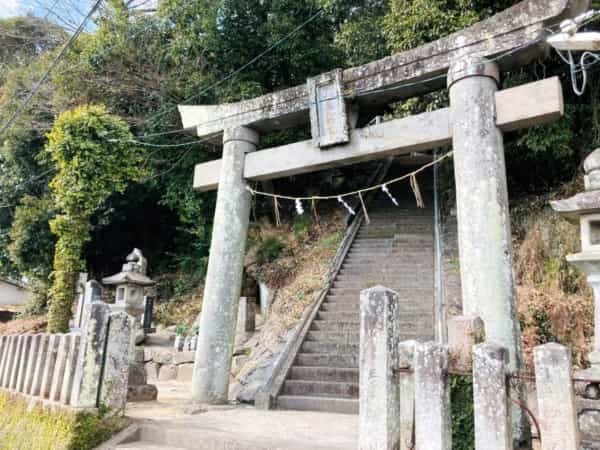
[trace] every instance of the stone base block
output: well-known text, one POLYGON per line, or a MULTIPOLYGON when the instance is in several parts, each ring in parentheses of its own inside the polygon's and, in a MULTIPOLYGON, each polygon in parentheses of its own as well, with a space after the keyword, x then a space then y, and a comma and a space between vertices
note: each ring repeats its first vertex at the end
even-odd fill
POLYGON ((180 382, 191 382, 193 373, 193 369, 194 365, 193 363, 188 363, 186 364, 182 364, 178 366, 177 367, 177 381, 180 382))
POLYGON ((484 341, 485 333, 484 324, 481 318, 477 316, 453 316, 448 322, 448 343, 450 355, 450 364, 452 368, 463 371, 470 371, 472 367, 472 349, 474 345, 484 341))
POLYGON ((155 385, 145 384, 147 385, 133 386, 128 387, 127 401, 131 402, 155 401, 157 399, 158 391, 155 385))
POLYGON ((160 368, 159 364, 156 363, 152 361, 150 362, 145 363, 145 369, 147 380, 156 381, 158 378, 160 368))
POLYGON ((158 380, 161 381, 171 381, 176 379, 177 377, 177 366, 171 364, 167 364, 160 367, 160 370, 158 376, 158 380))

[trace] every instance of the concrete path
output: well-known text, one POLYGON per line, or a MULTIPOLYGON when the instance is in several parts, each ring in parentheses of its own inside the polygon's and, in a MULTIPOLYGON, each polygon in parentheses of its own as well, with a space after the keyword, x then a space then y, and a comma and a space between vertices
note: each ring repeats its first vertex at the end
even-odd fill
POLYGON ((353 450, 357 448, 358 437, 357 433, 358 417, 353 415, 292 411, 269 411, 257 410, 247 405, 232 405, 217 407, 208 407, 191 403, 191 385, 170 382, 159 384, 159 399, 155 402, 128 404, 127 416, 135 420, 139 427, 134 437, 127 440, 134 442, 119 444, 111 448, 123 450, 136 450, 145 448, 172 449, 248 450, 252 449, 261 450, 353 450))

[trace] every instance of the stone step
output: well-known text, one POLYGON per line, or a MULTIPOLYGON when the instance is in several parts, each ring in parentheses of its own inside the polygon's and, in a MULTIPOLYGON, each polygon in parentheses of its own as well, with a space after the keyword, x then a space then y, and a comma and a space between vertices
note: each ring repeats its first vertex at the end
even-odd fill
POLYGON ((142 440, 130 443, 117 445, 114 449, 121 450, 187 450, 187 448, 181 447, 175 447, 171 445, 166 445, 156 444, 150 441, 142 440))
POLYGON ((358 383, 359 381, 359 372, 358 368, 343 368, 321 367, 307 367, 294 366, 290 369, 289 378, 293 380, 320 381, 332 381, 358 383))
POLYGON ((296 356, 295 366, 319 366, 345 368, 358 368, 358 359, 359 357, 358 352, 354 354, 329 354, 307 353, 301 353, 296 356))
POLYGON ((316 319, 319 320, 329 321, 348 322, 359 321, 359 310, 349 312, 336 312, 318 311, 316 319))
POLYGON ((428 245, 421 245, 417 243, 413 245, 397 246, 389 246, 386 248, 350 248, 347 256, 373 256, 379 258, 387 258, 403 256, 433 255, 433 249, 428 245))
POLYGON ((315 331, 309 331, 307 334, 305 343, 310 341, 319 342, 332 342, 352 344, 359 344, 360 340, 358 329, 357 331, 339 332, 315 331))
MULTIPOLYGON (((398 294, 403 294, 400 298, 400 302, 403 308, 409 308, 413 307, 417 309, 424 304, 430 303, 432 306, 434 301, 434 292, 433 287, 424 291, 420 289, 412 289, 412 294, 408 291, 402 291, 398 294)), ((357 290, 350 294, 340 293, 342 294, 328 294, 322 305, 337 304, 360 305, 360 290, 357 290)))
POLYGON ((305 353, 322 354, 358 354, 359 350, 359 346, 358 342, 352 344, 335 342, 313 341, 305 341, 301 347, 301 352, 305 353))
POLYGON ((289 410, 314 411, 348 414, 358 414, 359 403, 357 399, 337 398, 302 396, 289 396, 286 395, 277 397, 277 405, 278 409, 289 410))
MULTIPOLYGON (((433 286, 429 287, 418 287, 420 288, 409 287, 397 288, 399 287, 387 286, 395 291, 400 295, 411 299, 411 294, 421 296, 427 295, 431 295, 433 300, 434 291, 433 286)), ((334 287, 330 289, 331 294, 338 295, 350 295, 359 296, 362 289, 357 288, 334 287)), ((384 284, 382 283, 377 283, 374 285, 380 284, 384 284)), ((366 288, 374 286, 366 286, 366 288)))
MULTIPOLYGON (((320 310, 324 312, 328 312, 355 313, 360 311, 360 305, 358 299, 354 299, 354 301, 331 302, 327 301, 323 303, 320 310)), ((431 312, 433 306, 426 303, 415 304, 418 299, 413 298, 409 300, 402 301, 400 305, 400 310, 401 314, 418 314, 431 312)))
POLYGON ((310 330, 313 331, 319 331, 342 332, 355 331, 359 330, 360 323, 359 325, 358 314, 357 316, 357 320, 349 322, 330 321, 320 320, 314 320, 311 325, 310 330))
POLYGON ((381 284, 385 285, 391 289, 398 287, 403 287, 407 288, 425 285, 433 285, 434 281, 434 277, 430 270, 430 274, 422 273, 401 274, 395 273, 381 273, 376 276, 374 275, 370 277, 366 274, 360 276, 352 275, 339 275, 335 280, 333 285, 334 289, 340 287, 366 289, 381 284))
POLYGON ((331 397, 342 398, 358 398, 359 388, 358 383, 346 382, 341 382, 294 380, 285 380, 283 388, 283 395, 306 396, 331 397))
POLYGON ((381 266, 391 265, 398 262, 409 264, 413 262, 419 262, 432 261, 434 257, 434 252, 430 249, 424 248, 419 250, 411 251, 393 252, 389 254, 381 252, 357 252, 353 254, 348 254, 344 261, 347 264, 371 264, 381 266))

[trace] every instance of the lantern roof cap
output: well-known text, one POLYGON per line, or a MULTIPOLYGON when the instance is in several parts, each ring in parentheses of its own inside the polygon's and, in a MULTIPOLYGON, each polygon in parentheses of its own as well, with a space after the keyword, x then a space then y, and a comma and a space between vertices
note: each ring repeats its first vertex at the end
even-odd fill
POLYGON ((584 162, 584 170, 586 174, 590 174, 592 172, 596 170, 600 170, 600 148, 595 150, 587 156, 584 162))
POLYGON ((151 286, 157 283, 153 280, 146 276, 147 262, 140 250, 136 248, 127 256, 126 261, 127 261, 122 267, 122 271, 111 276, 103 278, 102 283, 108 285, 131 284, 142 286, 151 286))
POLYGON ((600 148, 590 153, 586 158, 584 162, 584 170, 585 174, 584 178, 585 190, 569 198, 550 202, 551 207, 565 218, 571 221, 578 221, 580 216, 587 214, 600 213, 600 148))

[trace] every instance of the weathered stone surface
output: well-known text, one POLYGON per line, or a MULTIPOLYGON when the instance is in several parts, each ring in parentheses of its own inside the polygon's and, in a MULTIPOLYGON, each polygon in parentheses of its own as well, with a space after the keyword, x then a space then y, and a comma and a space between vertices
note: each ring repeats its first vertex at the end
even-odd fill
POLYGON ((398 385, 395 372, 398 364, 399 322, 399 301, 397 293, 382 286, 379 286, 362 291, 360 295, 360 367, 359 450, 394 450, 399 447, 400 435, 399 411, 400 403, 398 385))
POLYGON ((513 445, 510 408, 507 389, 507 368, 508 354, 505 348, 489 343, 477 344, 473 349, 473 387, 476 450, 513 450, 513 445))
POLYGON ((600 410, 584 410, 579 414, 578 421, 581 433, 595 440, 600 440, 600 410))
POLYGON ((160 368, 158 378, 159 381, 171 381, 176 379, 177 377, 177 366, 172 364, 167 364, 169 365, 162 365, 160 368))
MULTIPOLYGON (((353 100, 359 104, 364 101, 372 111, 374 105, 385 104, 442 87, 439 81, 431 81, 425 85, 418 85, 415 81, 445 73, 452 62, 465 54, 492 56, 519 48, 499 61, 503 64, 510 65, 541 55, 541 47, 537 45, 541 36, 545 36, 547 25, 559 22, 562 15, 574 16, 587 8, 587 1, 571 0, 527 0, 488 19, 436 41, 357 67, 343 70, 343 92, 353 94, 353 100), (369 94, 363 97, 358 93, 369 94)), ((307 86, 303 85, 232 104, 192 106, 179 106, 184 128, 196 127, 197 136, 210 136, 232 127, 252 125, 262 132, 290 127, 308 121, 309 99, 307 86)))
POLYGON ((128 386, 127 401, 134 402, 155 401, 157 399, 158 391, 157 387, 155 385, 145 384, 144 385, 132 386, 128 386))
POLYGON ((40 347, 42 336, 43 335, 37 334, 32 336, 31 344, 28 359, 26 371, 24 377, 24 383, 21 392, 28 394, 31 392, 31 388, 34 380, 34 376, 36 363, 38 357, 38 353, 43 350, 40 347))
POLYGON ((40 395, 43 378, 44 373, 49 349, 50 336, 46 334, 42 334, 40 338, 39 349, 37 354, 31 387, 28 393, 33 396, 37 396, 40 395))
POLYGON ((577 424, 577 414, 575 402, 573 382, 571 376, 572 367, 570 350, 562 345, 551 343, 534 348, 534 356, 539 416, 538 414, 541 437, 541 450, 579 450, 580 439, 577 424))
POLYGON ((147 380, 154 381, 158 379, 159 369, 160 369, 160 365, 155 362, 151 361, 144 364, 147 380))
POLYGON ((178 352, 174 353, 172 359, 172 363, 176 365, 184 364, 193 363, 195 358, 195 353, 192 351, 185 351, 183 352, 178 352))
POLYGON ((256 297, 240 297, 238 310, 237 331, 239 333, 247 333, 255 331, 256 311, 256 297))
POLYGON ((17 335, 16 338, 16 344, 14 350, 13 362, 9 377, 9 381, 7 387, 12 390, 16 390, 18 375, 19 371, 22 357, 24 342, 25 344, 25 335, 17 335))
POLYGON ((258 143, 258 136, 254 131, 244 128, 236 128, 226 132, 223 140, 224 144, 220 186, 217 199, 208 267, 207 271, 194 371, 192 386, 193 400, 216 404, 227 402, 230 370, 237 318, 237 308, 240 296, 242 281, 244 256, 249 219, 251 198, 243 178, 245 154, 255 150, 258 143))
POLYGON ((128 381, 129 386, 136 386, 145 385, 147 382, 147 377, 145 369, 143 363, 138 363, 136 362, 130 366, 129 370, 129 374, 128 381))
POLYGON ((190 364, 182 364, 178 366, 177 367, 177 381, 182 382, 189 382, 192 380, 193 374, 193 370, 194 364, 192 363, 188 363, 190 364))
POLYGON ((28 334, 23 336, 23 342, 22 355, 20 359, 19 369, 17 375, 17 383, 15 389, 20 392, 24 392, 23 391, 25 383, 25 377, 30 357, 32 338, 34 337, 28 334))
POLYGON ((44 398, 49 398, 51 392, 53 379, 61 335, 57 334, 53 334, 49 336, 48 347, 45 360, 43 376, 42 374, 40 391, 39 395, 44 398))
MULTIPOLYGON (((452 139, 452 115, 450 109, 445 108, 434 111, 392 120, 352 131, 351 140, 348 144, 323 151, 314 147, 312 140, 303 141, 258 151, 247 155, 244 170, 244 177, 248 180, 262 181, 349 165, 371 160, 428 150, 450 144, 452 139)), ((523 121, 523 113, 529 120, 529 125, 551 122, 561 117, 564 106, 561 87, 558 78, 552 78, 500 91, 495 96, 495 103, 498 116, 494 123, 502 130, 507 131, 527 125, 523 121), (512 107, 517 102, 523 103, 524 98, 536 99, 518 109, 512 107)), ((203 191, 215 189, 219 183, 223 160, 216 160, 199 164, 195 167, 194 188, 203 191)))
POLYGON ((59 335, 58 347, 56 360, 54 368, 54 373, 52 377, 52 381, 50 395, 49 399, 52 401, 59 401, 63 383, 67 361, 71 345, 71 335, 67 334, 59 335))
MULTIPOLYGON (((510 355, 509 366, 511 370, 522 370, 523 366, 520 337, 520 326, 517 314, 512 259, 512 243, 503 141, 502 133, 496 124, 496 111, 494 101, 498 86, 497 65, 476 57, 466 57, 453 63, 448 76, 452 119, 454 162, 463 308, 463 314, 481 317, 485 325, 486 338, 508 349, 510 355)), ((530 439, 528 422, 520 408, 513 408, 513 438, 526 446, 530 439)), ((519 388, 514 396, 525 402, 526 394, 522 383, 518 383, 519 388)))
POLYGON ((485 335, 484 323, 478 316, 452 316, 448 322, 448 343, 451 359, 451 363, 457 370, 466 371, 470 371, 472 366, 472 358, 473 346, 484 339, 485 335))
MULTIPOLYGON (((169 364, 173 363, 174 352, 169 350, 164 350, 160 351, 156 350, 152 352, 152 357, 151 359, 155 362, 162 365, 165 364, 169 364)), ((178 354, 180 352, 178 352, 174 354, 178 354)))
POLYGON ((79 332, 71 335, 71 342, 67 358, 64 374, 63 382, 61 387, 60 400, 61 403, 66 405, 71 404, 71 400, 73 388, 77 371, 77 366, 81 364, 81 360, 80 356, 82 336, 79 332))
POLYGON ((10 336, 0 336, 0 340, 2 347, 0 355, 0 387, 3 387, 3 375, 7 362, 8 356, 10 351, 9 347, 10 343, 10 336))
POLYGON ((92 408, 98 406, 99 391, 102 367, 105 353, 105 345, 107 337, 110 306, 102 302, 92 302, 89 307, 90 309, 83 340, 81 345, 82 349, 80 356, 80 361, 77 367, 73 387, 71 404, 75 406, 92 408))
MULTIPOLYGON (((399 373, 399 393, 400 441, 400 450, 414 450, 415 408, 415 396, 414 373, 399 373)), ((419 342, 412 340, 402 341, 398 347, 399 361, 398 366, 402 369, 413 369, 414 365, 414 357, 415 349, 419 342)))
POLYGON ((128 388, 129 368, 134 358, 134 348, 132 336, 134 329, 134 318, 125 312, 121 311, 115 313, 111 313, 110 318, 104 371, 104 375, 101 387, 101 399, 104 404, 111 408, 118 410, 122 410, 126 404, 128 388))
POLYGON ((448 373, 449 353, 447 347, 433 342, 417 345, 415 352, 415 364, 414 368, 415 380, 415 441, 417 449, 438 450, 451 450, 452 444, 450 409, 450 390, 448 382, 448 373))

